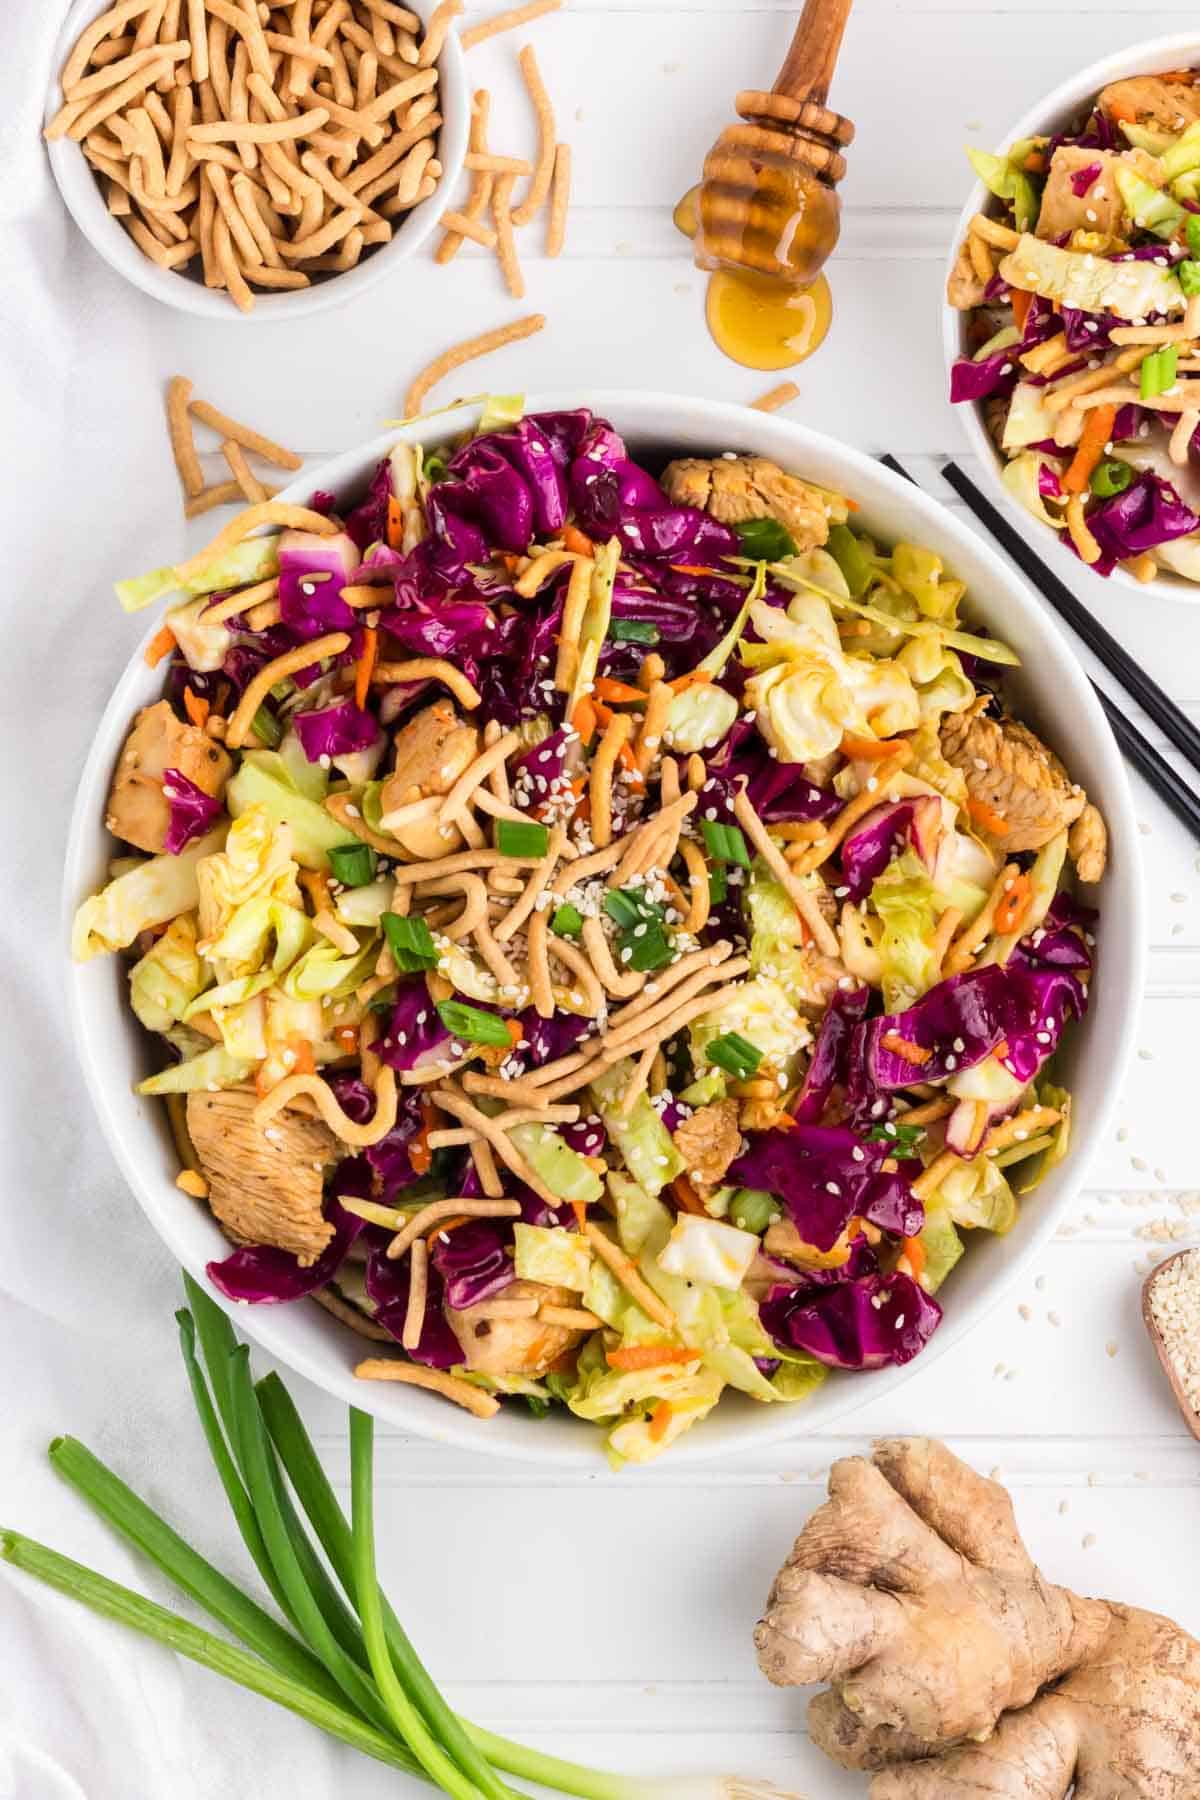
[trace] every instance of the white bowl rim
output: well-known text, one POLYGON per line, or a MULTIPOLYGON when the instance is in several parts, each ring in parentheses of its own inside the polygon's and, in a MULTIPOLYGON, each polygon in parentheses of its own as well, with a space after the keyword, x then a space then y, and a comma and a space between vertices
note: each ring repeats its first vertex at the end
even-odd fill
MULTIPOLYGON (((314 283, 310 288, 275 292, 254 289, 255 305, 244 314, 223 290, 209 289, 193 276, 162 269, 145 256, 108 212, 93 172, 76 141, 64 136, 44 144, 58 191, 77 229, 96 253, 117 273, 156 300, 194 316, 247 325, 262 325, 318 314, 358 297, 415 254, 433 233, 462 170, 467 149, 470 103, 465 61, 456 26, 452 25, 437 61, 441 94, 451 100, 438 133, 443 172, 433 194, 406 214, 391 239, 375 248, 351 270, 314 283)), ((105 9, 105 0, 74 0, 55 43, 44 120, 47 124, 63 104, 58 75, 82 29, 105 9)))
MULTIPOLYGON (((202 1260, 191 1259, 172 1223, 183 1211, 152 1191, 152 1183, 114 1112, 114 1095, 121 1079, 92 1056, 86 1031, 81 971, 70 955, 71 923, 92 876, 83 869, 114 759, 97 755, 100 744, 120 747, 130 715, 130 695, 145 679, 143 653, 156 628, 152 624, 134 652, 101 717, 75 798, 65 855, 62 928, 70 1029, 91 1099, 110 1149, 142 1210, 179 1262, 227 1312, 243 1335, 324 1392, 408 1434, 510 1460, 604 1474, 598 1429, 581 1421, 571 1438, 552 1442, 539 1421, 506 1415, 515 1431, 496 1432, 504 1414, 485 1425, 419 1389, 356 1380, 350 1368, 336 1367, 288 1342, 287 1307, 230 1302, 207 1283, 202 1260)), ((830 455, 846 468, 845 490, 878 483, 911 514, 918 534, 927 526, 981 561, 1001 594, 1050 645, 1082 728, 1088 727, 1104 770, 1104 808, 1126 908, 1105 928, 1109 962, 1117 963, 1117 937, 1129 964, 1129 991, 1139 997, 1146 981, 1146 903, 1132 793, 1117 744, 1069 641, 1015 572, 983 538, 922 489, 893 474, 867 453, 793 422, 737 405, 651 391, 603 390, 583 392, 578 387, 527 395, 527 412, 571 410, 585 404, 633 439, 697 427, 713 445, 752 435, 803 471, 806 455, 830 455)), ((850 1377, 834 1372, 839 1397, 820 1429, 887 1395, 957 1345, 1000 1301, 1051 1237, 1080 1187, 1112 1112, 1136 1040, 1137 1008, 1125 1007, 1113 1042, 1092 1047, 1107 1058, 1107 1074, 1086 1144, 1073 1144, 1055 1200, 1040 1204, 1020 1253, 985 1292, 949 1312, 918 1358, 907 1364, 850 1377)), ((319 486, 335 492, 399 442, 460 433, 479 418, 480 404, 465 401, 341 452, 281 491, 282 500, 302 500, 319 486)), ((764 1409, 745 1433, 705 1432, 705 1420, 670 1447, 668 1471, 802 1437, 813 1409, 804 1403, 764 1409)))
MULTIPOLYGON (((1047 121, 1074 110, 1111 81, 1129 75, 1157 72, 1200 60, 1200 33, 1179 33, 1162 36, 1107 55, 1073 75, 1030 108, 1002 138, 996 154, 1001 154, 1019 139, 1045 131, 1047 121)), ((1028 530, 1034 530, 1038 539, 1045 539, 1050 530, 1020 506, 1001 479, 1003 463, 983 425, 978 401, 953 406, 974 454, 1006 510, 1028 530)), ((944 355, 947 379, 953 362, 965 353, 961 335, 963 322, 968 316, 949 305, 943 284, 942 314, 944 355)), ((971 219, 991 197, 981 180, 976 180, 957 220, 946 263, 947 280, 971 219)), ((1200 582, 1192 582, 1161 568, 1153 584, 1153 593, 1186 604, 1200 604, 1200 582)), ((1118 564, 1108 577, 1095 579, 1134 591, 1144 599, 1148 588, 1118 564)))

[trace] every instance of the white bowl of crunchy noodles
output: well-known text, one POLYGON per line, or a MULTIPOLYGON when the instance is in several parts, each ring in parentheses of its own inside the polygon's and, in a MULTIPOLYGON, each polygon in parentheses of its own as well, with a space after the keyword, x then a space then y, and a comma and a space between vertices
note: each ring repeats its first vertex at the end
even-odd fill
MULTIPOLYGON (((227 42, 225 88, 232 69, 239 97, 212 119, 212 75, 197 86, 195 63, 187 54, 187 10, 157 64, 135 35, 140 19, 92 0, 75 0, 55 48, 45 115, 49 161, 64 201, 80 231, 110 266, 156 300, 201 317, 269 323, 345 303, 388 276, 428 241, 462 170, 469 130, 470 98, 459 37, 434 11, 421 10, 440 43, 428 69, 392 55, 382 58, 374 87, 363 81, 362 104, 366 111, 402 79, 416 91, 365 123, 353 155, 339 156, 333 134, 354 130, 345 53, 362 54, 352 38, 335 37, 332 50, 320 43, 314 79, 321 81, 336 50, 341 98, 288 86, 296 60, 260 38, 245 60, 229 26, 211 17, 209 45, 227 42), (226 135, 200 147, 207 161, 188 165, 171 154, 178 105, 193 128, 226 135), (140 209, 140 197, 197 196, 181 210, 140 209), (63 72, 86 84, 81 111, 64 105, 63 72), (107 32, 93 45, 95 26, 107 15, 117 20, 119 57, 107 32), (212 169, 220 191, 201 192, 198 171, 212 169), (311 116, 313 136, 292 129, 301 111, 311 116), (289 254, 298 234, 311 246, 307 259, 289 254), (114 96, 130 90, 119 112, 102 117, 114 96), (243 146, 227 134, 240 129, 261 139, 243 146), (115 86, 103 86, 119 64, 130 72, 115 86), (69 132, 79 122, 94 160, 69 132), (161 85, 141 86, 150 68, 161 70, 161 85), (404 193, 396 185, 402 166, 409 171, 404 193), (136 153, 143 129, 148 135, 145 157, 136 153), (303 187, 312 195, 307 214, 300 200, 303 187), (411 106, 426 116, 405 123, 411 106), (264 147, 261 133, 280 133, 264 147), (206 285, 207 269, 222 285, 206 285)), ((264 29, 286 40, 284 15, 264 29)), ((366 27, 351 16, 348 27, 366 37, 366 27)), ((414 34, 406 47, 413 56, 422 39, 414 34)))
MULTIPOLYGON (((1133 76, 1157 74, 1200 66, 1200 34, 1181 32, 1125 48, 1085 66, 1031 106, 1000 140, 998 154, 1022 138, 1067 130, 1105 85, 1133 76)), ((1048 527, 1031 523, 1031 516, 1001 479, 1005 464, 987 430, 981 402, 968 402, 953 407, 970 446, 998 500, 1026 534, 1047 539, 1055 535, 1048 527)), ((969 352, 965 331, 971 315, 942 302, 943 343, 947 378, 954 362, 969 352)), ((973 216, 988 209, 990 195, 980 180, 973 185, 953 231, 946 271, 948 277, 973 216)), ((1200 585, 1160 565, 1151 592, 1193 604, 1200 602, 1200 585)), ((1145 597, 1146 585, 1118 562, 1106 580, 1145 597)))
MULTIPOLYGON (((1072 1089, 1075 1125, 1070 1153, 1044 1180, 1007 1237, 979 1232, 943 1293, 945 1319, 920 1357, 901 1368, 832 1376, 806 1404, 767 1409, 735 1394, 673 1446, 667 1466, 756 1452, 831 1427, 865 1403, 888 1396, 960 1344, 1051 1237, 1076 1193, 1112 1109, 1134 1041, 1146 937, 1138 835, 1124 765, 1087 680, 1066 640, 1016 574, 988 545, 939 504, 859 451, 783 420, 743 408, 661 393, 573 392, 533 396, 530 411, 589 405, 626 436, 633 454, 658 468, 673 455, 736 451, 763 455, 858 502, 856 520, 886 543, 904 538, 932 548, 967 585, 970 616, 1016 649, 1022 665, 1011 674, 1014 709, 1051 743, 1069 747, 1075 774, 1106 816, 1112 853, 1103 883, 1087 894, 1101 909, 1096 971, 1088 1014, 1064 1045, 1064 1078, 1072 1089)), ((179 1262, 201 1281, 207 1261, 227 1255, 228 1244, 210 1214, 176 1186, 178 1159, 162 1106, 133 1092, 135 1082, 151 1069, 149 1043, 128 1006, 126 976, 118 958, 100 957, 67 968, 71 1029, 109 1146, 147 1216, 179 1262)), ((239 1306, 238 1327, 274 1356, 344 1402, 367 1409, 396 1429, 495 1455, 597 1471, 602 1465, 595 1428, 570 1416, 535 1418, 506 1408, 489 1420, 475 1420, 421 1389, 354 1379, 364 1341, 315 1304, 239 1306)), ((102 716, 79 787, 65 866, 64 947, 76 907, 103 879, 114 848, 104 824, 106 794, 133 712, 160 697, 162 676, 147 666, 139 648, 102 716)), ((301 502, 317 488, 347 495, 362 490, 381 457, 398 440, 441 446, 475 424, 480 408, 467 404, 401 428, 332 459, 284 494, 301 502)))

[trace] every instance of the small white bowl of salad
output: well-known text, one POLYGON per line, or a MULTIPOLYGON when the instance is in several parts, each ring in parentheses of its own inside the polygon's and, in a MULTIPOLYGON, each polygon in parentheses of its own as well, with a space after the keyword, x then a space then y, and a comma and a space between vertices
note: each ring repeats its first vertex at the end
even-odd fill
POLYGON ((168 602, 107 708, 82 778, 65 871, 72 1021, 89 1087, 114 1152, 150 1221, 179 1258, 269 1351, 328 1391, 402 1429, 505 1456, 588 1466, 737 1455, 833 1423, 960 1341, 1055 1229, 1114 1101, 1132 1045, 1144 941, 1137 835, 1123 765, 1087 681, 1057 630, 1001 558, 933 501, 851 448, 748 410, 660 394, 571 394, 453 409, 339 456, 183 564, 117 584, 127 606, 168 602))
POLYGON ((1194 603, 1200 596, 1200 39, 1190 34, 1163 38, 1096 61, 1039 102, 1008 133, 998 153, 968 152, 978 178, 956 227, 947 274, 944 338, 950 395, 975 455, 1022 521, 1032 517, 1100 577, 1194 603))

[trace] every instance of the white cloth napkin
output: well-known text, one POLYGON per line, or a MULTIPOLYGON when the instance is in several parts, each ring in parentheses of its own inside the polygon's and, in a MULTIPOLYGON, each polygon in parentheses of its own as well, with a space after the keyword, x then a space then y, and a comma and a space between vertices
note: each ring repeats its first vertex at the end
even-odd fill
MULTIPOLYGON (((165 1581, 112 1537, 50 1471, 44 1448, 59 1431, 86 1440, 216 1563, 234 1574, 248 1566, 196 1426, 175 1344, 178 1274, 126 1189, 96 1128, 64 1020, 61 864, 72 795, 96 718, 145 621, 122 620, 109 581, 179 555, 182 522, 161 419, 164 314, 108 270, 79 235, 58 197, 39 138, 42 108, 64 7, 22 0, 5 8, 8 33, 0 70, 0 552, 5 695, 0 710, 2 835, 0 918, 0 1416, 3 1435, 0 1521, 173 1605, 165 1581)), ((0 1800, 197 1800, 254 1794, 257 1800, 359 1799, 416 1792, 418 1784, 339 1746, 281 1711, 0 1565, 0 1800)))

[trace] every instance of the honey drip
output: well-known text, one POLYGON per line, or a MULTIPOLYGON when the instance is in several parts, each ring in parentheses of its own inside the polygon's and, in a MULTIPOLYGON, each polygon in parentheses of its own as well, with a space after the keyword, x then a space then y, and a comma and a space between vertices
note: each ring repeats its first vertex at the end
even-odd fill
MULTIPOLYGON (((710 275, 706 301, 706 321, 713 340, 724 354, 741 365, 763 371, 776 371, 792 367, 810 357, 824 340, 832 320, 832 296, 823 273, 804 286, 793 285, 776 277, 723 266, 710 275)), ((674 209, 673 221, 682 234, 693 240, 700 229, 700 183, 688 190, 674 209)))

